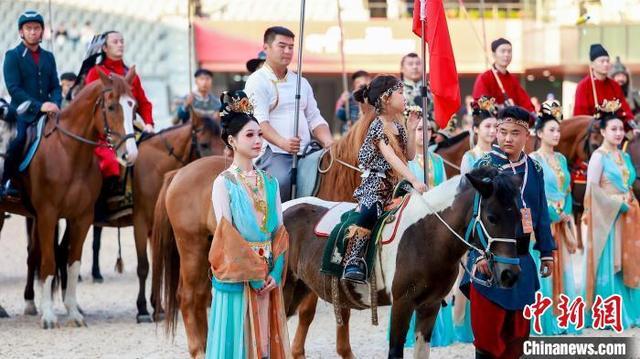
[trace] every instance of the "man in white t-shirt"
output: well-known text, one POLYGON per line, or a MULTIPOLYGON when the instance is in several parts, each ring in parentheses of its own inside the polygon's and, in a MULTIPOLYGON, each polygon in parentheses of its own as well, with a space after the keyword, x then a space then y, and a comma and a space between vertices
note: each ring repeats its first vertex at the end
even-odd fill
POLYGON ((291 199, 291 170, 293 158, 293 154, 300 154, 311 140, 312 134, 325 147, 331 146, 333 139, 329 126, 320 113, 311 87, 305 78, 301 79, 299 119, 298 133, 294 134, 296 82, 297 74, 287 69, 293 57, 294 41, 294 34, 286 28, 277 26, 268 28, 265 32, 263 48, 266 54, 266 60, 262 67, 249 76, 244 91, 250 98, 254 106, 254 114, 260 124, 265 141, 263 149, 263 155, 256 161, 256 167, 264 170, 277 178, 279 182, 281 197, 283 202, 291 199))

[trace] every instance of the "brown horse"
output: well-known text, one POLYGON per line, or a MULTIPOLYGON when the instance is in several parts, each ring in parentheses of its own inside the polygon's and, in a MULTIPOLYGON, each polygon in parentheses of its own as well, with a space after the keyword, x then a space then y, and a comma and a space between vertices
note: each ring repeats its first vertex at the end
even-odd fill
POLYGON ((108 145, 116 149, 117 155, 131 165, 138 153, 133 134, 133 118, 135 105, 130 86, 136 72, 133 66, 126 77, 100 73, 100 79, 80 91, 76 99, 56 117, 48 121, 39 148, 25 173, 20 175, 18 183, 22 189, 27 204, 5 201, 0 206, 3 211, 35 217, 35 225, 31 236, 41 255, 39 272, 42 288, 41 323, 44 328, 52 328, 57 325, 57 317, 53 311, 52 283, 56 268, 56 258, 54 252, 54 231, 59 218, 67 219, 67 227, 64 236, 69 245, 68 252, 69 279, 67 289, 63 296, 71 323, 84 326, 84 319, 78 307, 76 296, 77 282, 83 243, 93 219, 94 207, 101 185, 101 179, 93 151, 100 136, 106 138, 108 145))
POLYGON ((456 175, 460 174, 460 166, 464 154, 473 147, 473 137, 469 131, 465 131, 451 138, 449 138, 437 143, 436 147, 434 152, 440 155, 444 161, 447 178, 451 178, 456 175))
POLYGON ((176 171, 172 171, 165 175, 165 180, 156 204, 153 224, 152 239, 153 270, 152 279, 152 298, 157 301, 155 307, 160 308, 161 287, 164 282, 164 304, 166 312, 166 332, 175 333, 179 308, 182 314, 188 343, 189 354, 194 358, 204 358, 207 329, 206 309, 211 300, 211 284, 207 274, 210 239, 215 231, 216 223, 212 208, 211 193, 214 179, 233 161, 230 157, 210 156, 196 161, 176 171))
MULTIPOLYGON (((516 256, 515 239, 516 224, 519 218, 516 202, 518 185, 509 176, 500 174, 493 168, 476 169, 466 176, 466 181, 457 176, 424 195, 415 193, 411 194, 404 212, 397 225, 398 231, 391 243, 382 246, 375 269, 378 289, 378 305, 392 305, 389 358, 403 357, 404 344, 411 316, 415 309, 417 316, 415 357, 427 356, 432 329, 443 298, 449 293, 458 275, 459 261, 469 248, 462 240, 457 240, 452 231, 462 236, 474 217, 474 198, 480 199, 480 215, 488 233, 497 238, 512 238, 511 242, 493 242, 489 249, 500 256, 511 258, 516 256)), ((312 293, 329 302, 333 302, 332 277, 320 272, 321 262, 327 241, 326 237, 319 237, 313 234, 316 225, 328 210, 331 202, 318 203, 315 199, 309 197, 286 203, 283 217, 284 223, 290 234, 289 263, 284 293, 287 315, 293 315, 302 301, 308 298, 305 294, 312 293)), ((340 286, 338 297, 343 298, 340 305, 356 309, 370 307, 366 287, 347 285, 340 286)), ((501 286, 508 287, 515 283, 519 269, 518 265, 500 264, 494 272, 501 286)), ((475 247, 484 248, 476 238, 467 238, 475 247)), ((353 357, 353 352, 337 352, 342 357, 353 357)), ((387 228, 383 232, 384 239, 394 228, 387 228)), ((296 357, 303 357, 304 353, 297 353, 296 357)))
MULTIPOLYGON (((134 200, 133 209, 133 222, 138 264, 137 273, 139 281, 139 292, 137 300, 137 322, 147 322, 152 321, 147 311, 145 290, 146 286, 146 280, 149 270, 149 263, 147 257, 147 245, 148 239, 151 235, 155 205, 160 192, 165 174, 182 167, 204 156, 217 155, 223 155, 225 146, 220 137, 220 129, 218 123, 209 118, 203 119, 191 110, 191 121, 186 124, 170 128, 159 133, 144 141, 140 145, 139 155, 133 170, 133 196, 134 200)), ((159 320, 161 307, 154 307, 155 311, 154 316, 159 320)), ((155 302, 152 297, 151 304, 155 302)))
MULTIPOLYGON (((133 216, 126 216, 123 221, 107 224, 107 226, 118 227, 134 226, 134 232, 136 251, 138 263, 137 272, 139 283, 139 290, 136 304, 138 312, 136 318, 138 323, 153 321, 147 309, 146 293, 146 280, 149 270, 149 262, 147 256, 147 242, 151 232, 155 204, 162 185, 162 181, 165 173, 179 168, 203 156, 216 155, 222 155, 224 148, 224 144, 220 138, 220 129, 218 123, 212 119, 200 117, 196 112, 192 111, 190 116, 191 120, 185 124, 168 128, 145 138, 138 145, 138 157, 133 168, 133 216)), ((30 250, 28 261, 28 276, 24 297, 27 304, 25 314, 36 315, 37 311, 33 301, 34 297, 33 279, 36 267, 39 263, 39 253, 30 250)), ((66 289, 67 274, 64 265, 58 269, 61 277, 62 289, 66 289)), ((59 258, 64 258, 67 254, 65 250, 66 245, 65 241, 55 248, 59 258)), ((157 319, 161 318, 161 308, 155 308, 157 319)), ((101 227, 94 227, 94 231, 101 231, 101 227)), ((151 304, 156 304, 152 299, 151 304)))

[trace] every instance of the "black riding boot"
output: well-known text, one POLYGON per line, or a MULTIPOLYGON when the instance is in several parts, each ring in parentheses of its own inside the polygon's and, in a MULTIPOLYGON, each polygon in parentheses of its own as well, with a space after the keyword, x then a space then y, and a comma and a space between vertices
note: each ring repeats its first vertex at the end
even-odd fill
POLYGON ((371 234, 371 230, 356 225, 352 225, 348 229, 345 237, 348 242, 344 260, 345 266, 342 278, 357 283, 366 283, 367 276, 366 269, 366 264, 364 258, 368 243, 371 234))

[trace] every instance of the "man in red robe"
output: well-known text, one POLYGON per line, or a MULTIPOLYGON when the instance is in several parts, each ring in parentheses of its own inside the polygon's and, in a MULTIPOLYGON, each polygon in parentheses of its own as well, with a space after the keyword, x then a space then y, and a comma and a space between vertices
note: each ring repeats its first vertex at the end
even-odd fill
MULTIPOLYGON (((106 33, 103 48, 103 61, 89 70, 85 79, 85 85, 100 79, 98 71, 101 71, 107 75, 113 72, 122 76, 126 75, 128 68, 123 62, 124 48, 124 40, 122 34, 115 31, 106 33)), ((137 111, 145 123, 144 132, 153 132, 152 105, 146 96, 139 77, 135 75, 132 85, 132 93, 137 103, 137 111)), ((99 146, 94 151, 99 160, 100 169, 104 178, 117 177, 120 175, 120 166, 116 158, 116 154, 114 150, 108 147, 99 146)))
POLYGON ((508 72, 507 68, 511 62, 512 58, 512 46, 510 42, 502 37, 492 42, 491 47, 494 63, 492 68, 479 75, 475 81, 472 94, 474 99, 477 100, 482 96, 486 96, 495 98, 498 105, 503 105, 511 106, 516 105, 524 108, 530 112, 534 112, 535 110, 528 94, 522 87, 518 78, 512 74, 508 72))
POLYGON ((575 103, 573 113, 574 116, 583 115, 593 116, 596 112, 596 106, 601 105, 604 100, 619 100, 621 104, 621 108, 618 114, 623 120, 628 121, 633 120, 633 114, 620 85, 612 79, 607 76, 611 66, 609 55, 601 44, 592 44, 590 48, 590 70, 593 75, 593 83, 595 83, 595 94, 598 100, 594 102, 594 94, 591 77, 591 74, 586 75, 577 85, 575 97, 575 103))

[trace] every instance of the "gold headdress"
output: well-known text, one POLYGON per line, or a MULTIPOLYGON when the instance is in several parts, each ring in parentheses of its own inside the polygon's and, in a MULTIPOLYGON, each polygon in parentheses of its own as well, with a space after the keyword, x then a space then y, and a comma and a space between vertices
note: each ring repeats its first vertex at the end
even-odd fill
POLYGON ((596 117, 601 117, 606 113, 611 114, 615 114, 621 108, 621 104, 619 100, 617 99, 612 100, 608 100, 604 99, 601 105, 597 106, 597 110, 596 117))
POLYGON ((225 91, 221 97, 223 101, 223 107, 221 112, 221 116, 225 116, 232 112, 239 113, 244 113, 249 115, 253 115, 254 107, 253 103, 251 101, 243 91, 237 91, 231 92, 225 91))
POLYGON ((547 116, 552 118, 558 121, 562 121, 562 106, 558 100, 548 100, 543 102, 541 106, 541 111, 539 115, 541 117, 547 116))

